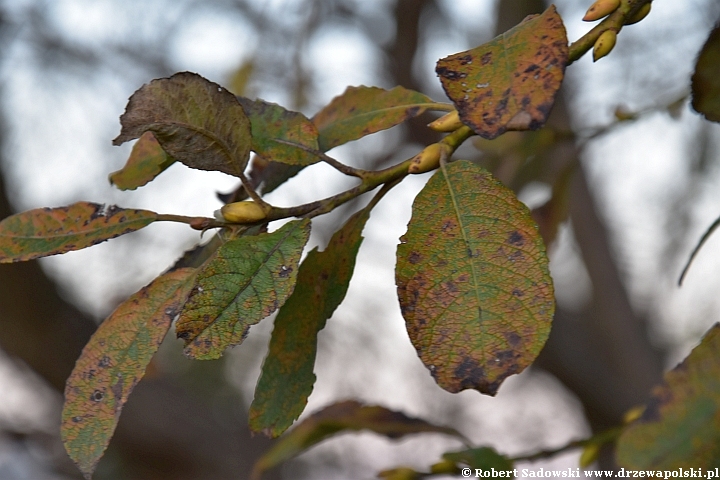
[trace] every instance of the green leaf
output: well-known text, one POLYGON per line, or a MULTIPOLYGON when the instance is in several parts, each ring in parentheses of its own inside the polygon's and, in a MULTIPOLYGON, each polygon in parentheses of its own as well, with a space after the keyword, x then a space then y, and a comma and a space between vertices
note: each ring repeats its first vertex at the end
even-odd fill
POLYGON ((318 133, 313 123, 300 113, 289 111, 278 105, 260 100, 253 101, 242 97, 237 98, 250 120, 252 131, 252 150, 267 159, 287 164, 305 166, 318 162, 319 158, 303 149, 293 146, 295 144, 314 150, 318 150, 318 133))
POLYGON ((139 139, 133 147, 131 154, 125 166, 120 170, 112 173, 109 177, 110 183, 114 185, 121 190, 133 190, 148 183, 174 163, 176 161, 164 151, 157 140, 151 132, 145 132, 139 139))
POLYGON ((412 218, 398 248, 396 274, 399 300, 410 338, 420 358, 441 387, 454 393, 470 387, 494 396, 504 378, 520 372, 535 359, 547 339, 554 310, 553 288, 544 245, 528 210, 513 193, 480 167, 467 161, 457 161, 436 172, 414 201, 412 218))
POLYGON ((87 202, 78 202, 66 207, 34 209, 5 218, 0 224, 0 263, 23 261, 85 248, 118 236, 138 230, 157 220, 157 214, 151 211, 126 209, 87 202))
MULTIPOLYGON (((461 463, 467 465, 473 470, 474 475, 474 469, 504 471, 511 471, 514 467, 512 461, 506 457, 496 452, 493 448, 487 447, 481 447, 461 451, 444 453, 442 458, 457 463, 461 463)), ((513 478, 513 475, 505 478, 513 478)))
POLYGON ((244 339, 250 327, 269 315, 281 306, 291 294, 295 285, 299 260, 310 233, 310 221, 306 219, 287 223, 275 232, 237 238, 224 243, 197 275, 194 285, 176 326, 177 336, 185 341, 185 355, 198 359, 219 359, 226 347, 240 344, 244 339))
POLYGON ((697 60, 694 73, 691 80, 692 98, 692 105, 695 110, 704 115, 707 120, 716 122, 720 122, 720 25, 717 25, 710 34, 706 42, 701 50, 697 60))
POLYGON ((95 468, 108 445, 115 429, 122 409, 133 389, 144 375, 146 368, 169 329, 173 319, 179 312, 192 284, 189 280, 194 273, 194 269, 181 269, 161 276, 122 303, 100 326, 88 342, 67 381, 61 428, 62 439, 68 454, 78 466, 86 478, 90 479, 95 468))
POLYGON ((285 182, 299 173, 304 167, 297 165, 292 165, 271 161, 264 167, 263 175, 262 190, 262 194, 267 194, 274 190, 285 182))
POLYGON ((204 170, 215 170, 236 176, 243 173, 248 160, 251 146, 251 129, 250 122, 235 96, 222 87, 194 73, 182 72, 167 78, 153 80, 136 91, 130 98, 125 112, 120 118, 122 126, 120 135, 112 141, 115 146, 137 138, 147 131, 152 131, 165 152, 177 160, 192 168, 204 170))
POLYGON ((319 141, 320 149, 326 151, 337 146, 379 131, 390 128, 401 123, 410 118, 416 117, 435 104, 430 98, 420 93, 398 86, 389 91, 380 88, 360 86, 361 87, 348 87, 343 94, 335 98, 324 108, 312 118, 320 134, 319 141))
POLYGON ((640 469, 653 468, 667 470, 681 468, 702 468, 708 470, 720 467, 720 355, 720 324, 716 323, 708 332, 700 343, 685 360, 665 375, 663 384, 654 388, 642 417, 629 425, 621 435, 617 445, 617 463, 629 469, 640 469))
POLYGON ((555 96, 561 85, 568 58, 568 44, 564 24, 552 5, 541 15, 530 17, 518 25, 485 44, 470 50, 449 56, 437 62, 436 71, 447 94, 457 108, 462 121, 482 137, 492 139, 509 130, 535 130, 543 126, 554 103, 555 96))
POLYGON ((268 355, 263 365, 262 373, 255 391, 255 396, 249 412, 249 423, 252 430, 261 431, 272 438, 280 435, 297 419, 304 409, 316 379, 313 372, 317 347, 317 335, 345 297, 354 268, 356 256, 362 241, 361 234, 371 210, 364 209, 354 215, 334 234, 325 251, 312 250, 300 266, 297 282, 294 292, 280 310, 275 320, 268 355))
POLYGON ((428 432, 441 433, 463 438, 459 432, 449 427, 438 426, 417 418, 409 417, 402 413, 379 406, 364 406, 354 400, 333 404, 315 413, 303 421, 276 442, 272 448, 255 463, 251 478, 259 480, 263 472, 295 456, 314 445, 336 434, 347 431, 358 431, 366 429, 393 439, 397 439, 409 434, 428 432))

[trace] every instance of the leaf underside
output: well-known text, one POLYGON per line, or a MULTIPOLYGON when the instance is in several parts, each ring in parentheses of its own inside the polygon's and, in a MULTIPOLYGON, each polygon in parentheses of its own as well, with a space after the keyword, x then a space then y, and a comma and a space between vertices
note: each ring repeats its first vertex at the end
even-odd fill
POLYGON ((313 372, 317 348, 317 335, 345 297, 354 268, 356 256, 362 241, 361 234, 371 210, 364 209, 354 215, 335 233, 324 251, 312 250, 300 266, 295 290, 276 316, 268 353, 249 413, 249 423, 252 430, 276 437, 286 430, 299 416, 304 409, 316 378, 313 372))
POLYGON ((151 181, 176 161, 164 151, 157 140, 151 132, 145 132, 138 140, 132 149, 131 154, 126 164, 122 169, 112 173, 109 177, 110 183, 114 185, 121 190, 132 190, 145 185, 151 181))
POLYGON ((219 171, 236 176, 242 175, 248 161, 251 145, 251 123, 235 96, 221 86, 191 72, 181 72, 166 78, 153 80, 136 91, 130 98, 125 112, 120 118, 122 127, 120 135, 112 141, 115 146, 138 137, 150 130, 157 139, 165 152, 177 160, 192 168, 219 171))
POLYGON ((218 359, 227 347, 240 344, 244 339, 251 325, 255 324, 279 308, 291 294, 295 285, 299 260, 309 236, 310 220, 291 221, 275 232, 235 238, 223 244, 197 275, 194 285, 176 326, 177 336, 185 341, 185 354, 193 358, 200 359, 218 359))
POLYGON ((62 440, 69 455, 89 480, 112 437, 122 409, 134 387, 144 375, 146 368, 170 327, 173 319, 179 312, 191 285, 189 278, 194 274, 194 269, 180 269, 161 276, 122 303, 99 327, 83 350, 66 385, 61 430, 62 440))
POLYGON ((508 130, 534 130, 542 127, 546 121, 562 82, 568 58, 568 42, 563 22, 552 5, 542 14, 528 19, 489 42, 473 49, 446 57, 437 62, 436 71, 446 93, 455 105, 463 122, 484 138, 493 139, 508 130))
POLYGON ((36 209, 10 216, 0 222, 0 263, 24 261, 46 256, 60 254, 85 248, 140 229, 157 220, 157 213, 145 210, 127 209, 87 202, 78 202, 65 207, 36 209))
POLYGON ((397 250, 396 280, 401 308, 410 338, 420 358, 441 387, 453 393, 472 388, 493 396, 506 376, 521 372, 535 359, 547 339, 554 310, 554 296, 544 245, 528 210, 515 195, 479 166, 465 161, 457 161, 436 172, 414 201, 412 218, 397 250))
POLYGON ((652 390, 651 397, 642 416, 625 429, 617 444, 617 463, 629 469, 640 469, 649 468, 666 470, 691 467, 709 470, 720 467, 720 359, 718 355, 720 348, 720 324, 716 323, 708 332, 700 343, 685 360, 665 375, 664 382, 652 390))

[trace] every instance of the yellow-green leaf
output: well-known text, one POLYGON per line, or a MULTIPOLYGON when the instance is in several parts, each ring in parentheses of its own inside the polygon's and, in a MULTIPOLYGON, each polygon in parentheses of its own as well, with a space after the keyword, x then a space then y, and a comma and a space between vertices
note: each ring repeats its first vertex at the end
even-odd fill
POLYGON ((197 275, 194 285, 176 326, 177 336, 185 341, 185 355, 198 359, 218 359, 227 347, 240 344, 244 339, 251 325, 255 324, 282 306, 294 289, 299 261, 310 232, 310 221, 306 219, 287 223, 275 232, 235 238, 222 245, 197 275))
POLYGON ((701 468, 707 471, 720 467, 720 324, 715 324, 685 360, 665 375, 664 382, 652 390, 651 397, 642 415, 627 427, 620 437, 617 447, 617 463, 628 469, 651 469, 674 470, 680 468, 701 468))
MULTIPOLYGON (((497 472, 508 472, 513 470, 514 466, 512 461, 506 457, 497 453, 492 447, 479 447, 477 448, 454 452, 449 452, 442 455, 443 459, 450 461, 456 464, 459 463, 469 466, 475 474, 475 469, 486 471, 491 474, 493 469, 497 472)), ((515 475, 508 475, 503 478, 513 478, 515 475)), ((496 474, 495 478, 499 478, 496 474)))
POLYGON ((389 91, 376 87, 348 87, 343 94, 335 98, 324 108, 312 118, 320 134, 319 143, 321 150, 326 151, 337 146, 362 137, 397 125, 412 117, 416 117, 435 104, 430 98, 420 93, 398 86, 389 91))
POLYGON ((454 436, 463 439, 462 435, 452 428, 435 425, 417 418, 409 417, 402 413, 379 406, 364 406, 354 401, 345 401, 328 406, 307 418, 278 440, 271 449, 255 463, 251 478, 259 480, 263 472, 295 456, 314 445, 336 434, 348 431, 358 431, 366 429, 393 439, 397 439, 409 434, 428 432, 441 433, 454 436))
POLYGON ((278 105, 260 100, 253 101, 242 97, 237 98, 250 120, 252 131, 252 150, 268 160, 294 165, 306 166, 318 162, 319 158, 301 147, 314 150, 318 150, 318 133, 314 124, 301 113, 289 111, 278 105))
POLYGON ((694 109, 705 116, 709 121, 720 122, 720 25, 717 25, 711 32, 698 57, 691 82, 692 94, 692 105, 694 109))
POLYGON ((78 202, 66 207, 34 209, 5 218, 0 224, 0 263, 23 261, 85 248, 118 236, 138 230, 157 220, 157 214, 151 211, 121 208, 86 202, 78 202))
POLYGON ((243 173, 249 157, 251 142, 251 129, 250 122, 235 96, 219 85, 191 72, 181 72, 167 78, 153 80, 136 91, 130 98, 125 112, 120 119, 122 127, 120 135, 112 141, 115 146, 137 138, 147 131, 152 131, 165 152, 189 167, 204 170, 215 170, 237 176, 243 173))
POLYGON ((122 169, 112 173, 109 177, 110 182, 121 190, 133 190, 148 183, 176 161, 164 151, 157 140, 152 133, 148 131, 141 136, 133 147, 131 154, 126 164, 122 169))
POLYGON ((529 18, 486 44, 442 59, 437 62, 436 71, 447 94, 456 106, 463 122, 484 138, 493 139, 508 130, 534 130, 543 126, 553 105, 556 94, 561 85, 568 57, 568 45, 564 24, 552 4, 543 14, 529 18))
POLYGON ((554 310, 554 294, 544 245, 529 211, 513 193, 480 167, 467 161, 457 161, 436 172, 414 201, 412 218, 398 248, 396 274, 399 300, 409 336, 421 359, 439 385, 451 393, 472 388, 494 396, 504 378, 522 371, 537 357, 547 338, 554 310))
POLYGON ((62 439, 68 454, 78 466, 86 478, 90 478, 111 439, 123 407, 133 389, 144 375, 146 368, 170 327, 173 319, 179 312, 192 284, 189 280, 193 273, 194 269, 179 269, 158 278, 125 301, 103 322, 84 348, 66 385, 61 430, 62 439))
POLYGON ((275 320, 268 356, 265 360, 249 414, 249 425, 255 431, 261 431, 271 437, 279 436, 297 419, 304 409, 316 378, 313 372, 317 348, 317 335, 344 298, 353 272, 357 253, 362 242, 361 234, 370 213, 370 209, 363 209, 348 220, 342 228, 336 232, 323 252, 312 249, 300 266, 297 283, 294 292, 280 310, 275 320))

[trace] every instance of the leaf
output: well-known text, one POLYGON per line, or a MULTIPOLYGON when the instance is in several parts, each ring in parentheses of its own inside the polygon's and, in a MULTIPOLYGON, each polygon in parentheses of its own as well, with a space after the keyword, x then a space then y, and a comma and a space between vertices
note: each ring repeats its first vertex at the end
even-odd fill
POLYGON ((86 202, 78 202, 66 207, 34 209, 5 218, 0 224, 0 263, 24 261, 46 256, 64 253, 85 248, 118 236, 138 230, 157 220, 157 213, 145 210, 123 209, 118 207, 86 202))
POLYGON ((291 294, 295 285, 299 260, 310 233, 310 223, 307 219, 288 223, 275 232, 236 238, 223 244, 197 275, 194 285, 176 326, 177 336, 185 341, 185 355, 198 359, 219 359, 226 347, 240 344, 244 339, 250 327, 269 315, 281 306, 291 294))
POLYGON ((125 112, 120 118, 122 126, 120 135, 112 141, 115 146, 139 137, 147 131, 152 131, 165 152, 189 167, 204 170, 215 170, 236 176, 242 175, 248 160, 251 144, 251 129, 250 122, 235 96, 222 87, 194 73, 182 72, 167 78, 153 80, 136 91, 130 98, 125 112))
POLYGON ((263 177, 262 190, 262 194, 267 194, 274 190, 285 182, 299 173, 304 167, 296 165, 290 165, 278 162, 270 161, 265 168, 263 177))
POLYGON ((114 185, 121 190, 133 190, 148 183, 175 162, 173 158, 166 154, 153 134, 149 131, 144 133, 133 147, 131 154, 125 166, 120 170, 112 173, 109 177, 110 183, 114 185))
POLYGON ((492 139, 509 130, 534 130, 543 126, 551 109, 563 79, 568 57, 568 43, 564 26, 555 8, 552 4, 543 14, 530 18, 485 44, 470 50, 449 56, 437 62, 436 70, 446 93, 458 109, 462 121, 482 137, 492 139))
POLYGON ((316 248, 309 252, 299 269, 297 282, 294 292, 280 310, 275 320, 268 355, 264 363, 249 414, 250 429, 275 437, 285 431, 300 415, 304 409, 316 379, 313 371, 317 348, 317 335, 345 297, 354 268, 356 256, 362 241, 361 234, 371 210, 364 209, 354 215, 334 234, 325 251, 319 253, 316 248))
POLYGON ((449 427, 438 426, 417 418, 409 417, 402 413, 379 406, 364 406, 353 400, 333 404, 315 413, 300 423, 292 430, 278 440, 269 451, 257 461, 252 471, 251 478, 258 480, 263 472, 295 456, 314 445, 338 433, 346 431, 358 431, 366 429, 393 439, 397 439, 409 434, 428 432, 441 433, 463 438, 459 432, 449 427))
POLYGON ((335 98, 312 119, 320 134, 319 139, 320 150, 326 151, 345 143, 382 130, 390 128, 401 123, 410 118, 418 116, 435 103, 430 98, 420 93, 398 86, 389 91, 376 87, 361 87, 348 87, 343 94, 335 98))
POLYGON ((239 96, 238 100, 251 122, 252 134, 252 150, 266 159, 287 164, 306 166, 318 162, 319 157, 290 144, 297 144, 314 150, 318 149, 317 137, 318 133, 313 123, 300 113, 289 111, 278 105, 260 100, 253 101, 239 96))
POLYGON ((630 469, 654 468, 667 470, 681 468, 703 468, 707 470, 720 467, 720 356, 720 324, 716 323, 706 334, 702 341, 685 360, 665 375, 663 384, 654 388, 646 408, 640 418, 626 427, 617 444, 617 463, 630 469))
POLYGON ((454 393, 470 387, 494 396, 504 378, 520 372, 534 360, 547 339, 554 310, 553 288, 544 246, 528 210, 513 193, 480 167, 467 161, 456 161, 435 173, 414 201, 412 218, 398 248, 396 274, 399 300, 410 338, 421 359, 441 387, 454 393))
POLYGON ((99 327, 83 350, 66 385, 61 430, 62 440, 69 455, 78 466, 88 480, 108 445, 118 422, 121 411, 133 389, 144 375, 146 368, 169 329, 174 317, 178 314, 192 284, 188 281, 194 273, 194 269, 181 269, 161 276, 122 303, 99 327))
MULTIPOLYGON (((487 447, 480 447, 461 451, 444 453, 442 458, 457 463, 462 463, 468 465, 472 470, 479 469, 492 471, 493 468, 497 471, 511 471, 514 467, 512 461, 506 457, 496 452, 493 448, 487 447)), ((509 478, 515 477, 510 475, 509 478)))
POLYGON ((704 115, 707 120, 716 122, 720 122, 720 25, 717 25, 710 34, 706 42, 701 50, 696 63, 695 70, 691 80, 692 100, 692 106, 698 112, 704 115))

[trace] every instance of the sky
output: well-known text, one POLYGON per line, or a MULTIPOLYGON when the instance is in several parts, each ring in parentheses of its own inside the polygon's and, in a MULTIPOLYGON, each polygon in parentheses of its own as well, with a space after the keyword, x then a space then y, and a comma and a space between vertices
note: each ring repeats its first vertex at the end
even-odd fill
MULTIPOLYGON (((321 336, 317 387, 310 400, 308 412, 346 395, 442 421, 441 405, 464 413, 470 439, 489 442, 509 453, 523 453, 543 445, 554 446, 589 433, 577 402, 550 376, 533 372, 509 379, 495 399, 472 392, 450 395, 435 386, 408 341, 396 301, 393 271, 395 246, 410 217, 410 203, 428 177, 420 176, 403 183, 384 199, 368 224, 355 275, 346 300, 321 336), (376 337, 363 352, 353 348, 357 339, 372 334, 376 337)), ((677 119, 660 110, 587 145, 585 164, 609 225, 636 308, 653 314, 656 341, 674 346, 671 363, 683 357, 718 316, 717 292, 720 280, 720 234, 710 239, 680 290, 674 284, 693 243, 719 214, 716 190, 720 177, 716 163, 699 180, 687 173, 693 142, 688 140, 701 120, 685 103, 677 119), (694 203, 676 255, 668 260, 668 208, 686 185, 694 191, 694 203)), ((65 205, 81 199, 162 212, 209 216, 220 206, 214 192, 233 190, 236 181, 221 173, 197 172, 176 164, 151 184, 134 192, 118 192, 107 183, 107 174, 123 166, 131 146, 111 147, 128 96, 147 79, 119 74, 123 67, 101 71, 80 82, 69 74, 44 79, 24 48, 18 45, 2 75, 8 95, 3 101, 11 111, 10 185, 19 209, 65 205)), ((664 104, 684 94, 694 58, 712 24, 707 19, 694 17, 684 2, 655 1, 649 18, 621 33, 615 53, 595 64, 587 56, 569 69, 566 88, 578 89, 574 111, 582 125, 591 128, 608 124, 618 104, 635 111, 664 104), (649 81, 659 95, 650 99, 644 93, 649 81), (652 44, 660 37, 670 45, 661 49, 652 44)), ((180 225, 154 225, 146 230, 82 251, 43 260, 43 267, 62 283, 65 295, 100 319, 112 306, 150 281, 198 239, 198 234, 180 225)), ((234 70, 263 48, 243 18, 207 8, 172 34, 167 43, 173 68, 197 72, 224 85, 234 70)), ((304 113, 310 115, 349 85, 385 85, 377 54, 362 32, 331 25, 310 38, 303 60, 317 82, 304 113)), ((158 22, 169 22, 183 14, 183 1, 165 11, 148 5, 139 21, 133 13, 139 2, 104 2, 61 0, 46 3, 54 22, 76 42, 97 42, 129 34, 153 35, 158 22)), ((348 452, 380 469, 402 460, 423 468, 422 459, 442 452, 449 444, 420 440, 402 443, 387 454, 389 442, 365 434, 338 440, 317 449, 310 455, 343 455, 348 452)), ((273 204, 288 205, 325 197, 349 185, 331 169, 318 164, 267 197, 273 204)), ((569 228, 550 255, 559 301, 572 305, 588 287, 569 228)), ((40 417, 55 404, 29 382, 26 386, 6 363, 0 374, 15 386, 0 393, 0 418, 21 418, 22 411, 45 429, 40 417), (38 409, 24 409, 33 396, 38 409)), ((246 357, 267 342, 271 325, 267 320, 252 329, 248 347, 235 349, 228 375, 247 392, 254 385, 261 358, 246 357)), ((436 59, 470 47, 458 32, 435 31, 415 67, 428 74, 427 92, 444 101, 433 72, 436 59)), ((440 1, 442 10, 465 28, 492 31, 493 1, 440 1)), ((340 160, 360 163, 393 145, 393 137, 381 133, 331 152, 340 160)), ((580 20, 587 5, 567 0, 557 2, 572 42, 590 28, 580 20)), ((293 100, 277 85, 250 85, 257 97, 286 105, 293 100)), ((280 0, 265 3, 280 24, 303 16, 280 0)), ((388 1, 362 2, 381 26, 388 1)), ((577 455, 552 460, 554 466, 576 465, 577 455)), ((5 2, 18 11, 33 1, 5 2)), ((417 152, 397 152, 400 160, 417 152)))

